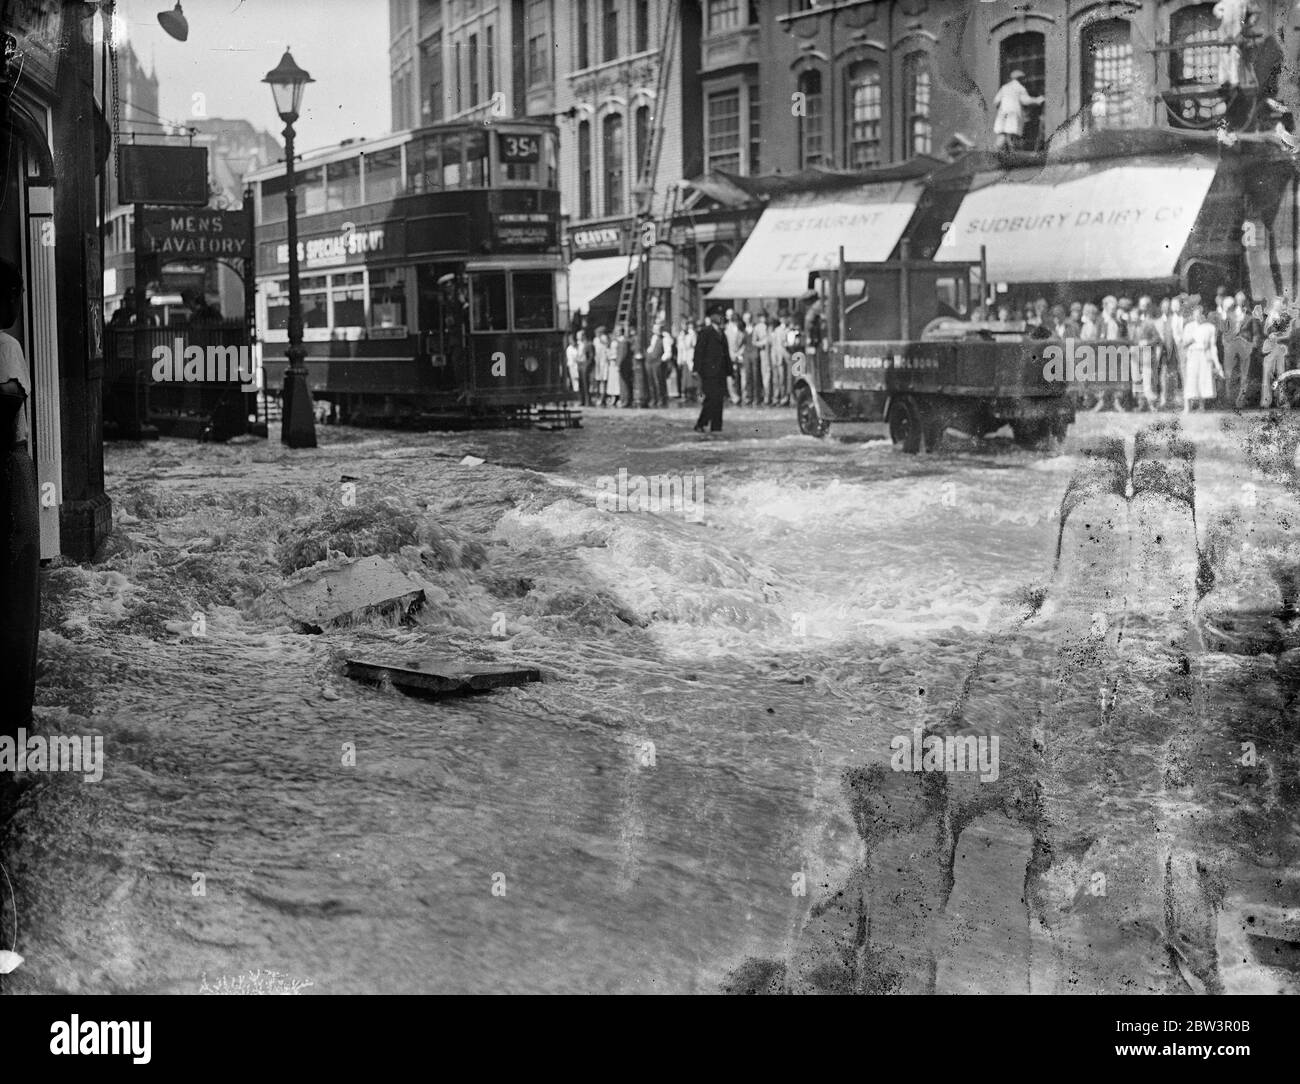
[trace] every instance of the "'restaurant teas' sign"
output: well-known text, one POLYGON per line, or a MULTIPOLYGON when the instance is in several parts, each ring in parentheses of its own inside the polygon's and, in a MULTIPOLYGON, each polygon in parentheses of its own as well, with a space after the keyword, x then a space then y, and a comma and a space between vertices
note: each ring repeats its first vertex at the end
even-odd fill
POLYGON ((190 211, 147 208, 143 211, 142 228, 144 251, 175 259, 199 259, 221 257, 241 259, 249 255, 250 220, 247 210, 229 211, 207 209, 190 211))

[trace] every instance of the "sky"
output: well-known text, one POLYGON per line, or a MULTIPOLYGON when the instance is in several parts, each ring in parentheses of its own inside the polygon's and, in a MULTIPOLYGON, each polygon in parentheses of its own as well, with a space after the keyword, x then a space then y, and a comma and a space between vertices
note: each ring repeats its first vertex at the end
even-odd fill
MULTIPOLYGON (((162 117, 183 123, 197 103, 209 117, 243 118, 279 137, 284 126, 274 110, 270 87, 260 81, 278 63, 287 45, 297 63, 317 81, 305 88, 302 114, 295 127, 299 152, 336 144, 349 136, 372 138, 389 130, 391 121, 388 69, 388 5, 386 0, 181 0, 189 28, 189 39, 182 43, 168 36, 157 21, 157 13, 172 7, 176 0, 118 0, 119 34, 124 30, 147 70, 156 65, 162 117)), ((123 111, 123 130, 131 130, 126 121, 134 115, 123 111)))

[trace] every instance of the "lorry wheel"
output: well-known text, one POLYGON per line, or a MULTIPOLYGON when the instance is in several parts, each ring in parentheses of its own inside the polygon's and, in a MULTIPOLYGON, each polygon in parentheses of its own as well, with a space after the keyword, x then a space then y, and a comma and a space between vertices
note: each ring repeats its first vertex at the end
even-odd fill
POLYGON ((888 421, 891 440, 907 454, 917 454, 921 449, 924 435, 921 413, 914 399, 907 397, 893 403, 890 409, 888 421))
POLYGON ((935 453, 941 446, 947 426, 947 419, 937 411, 927 411, 924 413, 923 434, 925 451, 929 453, 935 453))
POLYGON ((1036 448, 1041 446, 1048 435, 1048 422, 1042 419, 1026 419, 1011 422, 1015 443, 1019 446, 1029 448, 1036 448))
POLYGON ((812 393, 807 387, 803 387, 796 393, 796 410, 799 429, 802 434, 819 438, 824 437, 830 428, 830 423, 819 417, 812 393))

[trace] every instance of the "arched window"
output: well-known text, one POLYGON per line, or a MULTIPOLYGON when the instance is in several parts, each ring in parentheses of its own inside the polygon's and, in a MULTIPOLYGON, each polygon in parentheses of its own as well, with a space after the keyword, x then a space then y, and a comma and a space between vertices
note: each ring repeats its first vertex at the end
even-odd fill
POLYGON ((1083 32, 1081 46, 1083 113, 1086 126, 1093 129, 1130 127, 1133 122, 1132 84, 1134 73, 1130 23, 1123 19, 1111 19, 1092 23, 1083 32))
POLYGON ((825 162, 824 139, 824 104, 821 72, 809 69, 800 75, 797 85, 798 91, 802 96, 803 113, 799 118, 800 159, 801 169, 825 162))
POLYGON ((849 148, 848 163, 851 168, 859 169, 878 165, 881 160, 882 91, 879 67, 874 62, 860 61, 850 67, 848 73, 848 108, 849 130, 847 143, 849 148))
POLYGON ((709 274, 719 274, 727 269, 732 263, 732 253, 727 246, 719 244, 711 247, 706 252, 704 262, 704 273, 709 274))
MULTIPOLYGON (((1171 87, 1176 90, 1193 91, 1198 88, 1217 88, 1219 80, 1219 63, 1222 47, 1215 44, 1220 38, 1219 20, 1214 16, 1214 3, 1205 3, 1180 9, 1171 16, 1170 29, 1171 44, 1182 47, 1169 53, 1169 74, 1171 87)), ((1215 94, 1203 96, 1187 92, 1171 100, 1170 105, 1174 120, 1191 125, 1204 125, 1226 112, 1226 103, 1215 94)))
MULTIPOLYGON (((1030 95, 1041 98, 1044 94, 1046 61, 1045 38, 1042 33, 1028 31, 1008 36, 1002 41, 1000 47, 1000 70, 999 85, 1003 85, 1010 80, 1011 72, 1019 70, 1024 73, 1023 84, 1030 95)), ((1042 109, 1025 109, 1024 114, 1024 127, 1021 143, 1022 149, 1031 150, 1040 149, 1042 142, 1042 109)))
POLYGON ((602 148, 604 175, 605 214, 610 216, 622 214, 624 210, 624 136, 623 117, 619 114, 611 114, 604 117, 602 148))
POLYGON ((905 124, 906 140, 904 148, 904 158, 931 153, 933 130, 931 119, 931 96, 932 84, 929 54, 919 50, 907 55, 903 62, 905 124))
POLYGON ((592 160, 591 125, 589 121, 583 120, 578 125, 578 165, 579 187, 579 217, 583 219, 592 217, 592 160))
POLYGON ((647 145, 650 135, 650 109, 648 105, 641 105, 636 110, 634 116, 635 148, 635 158, 633 164, 635 179, 639 182, 646 156, 647 145))

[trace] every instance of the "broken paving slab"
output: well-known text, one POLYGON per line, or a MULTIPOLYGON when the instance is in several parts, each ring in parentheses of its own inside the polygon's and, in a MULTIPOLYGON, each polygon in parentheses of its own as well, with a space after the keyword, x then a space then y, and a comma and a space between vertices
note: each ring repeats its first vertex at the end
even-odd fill
POLYGON ((271 591, 263 597, 309 631, 319 631, 328 626, 350 623, 381 612, 406 612, 424 600, 424 591, 392 563, 379 556, 370 556, 308 577, 300 581, 271 591))
POLYGON ((388 683, 405 691, 426 695, 450 695, 486 691, 500 687, 521 685, 542 680, 540 671, 536 668, 503 666, 442 657, 425 657, 400 660, 362 659, 346 659, 345 674, 355 680, 381 684, 388 683))

